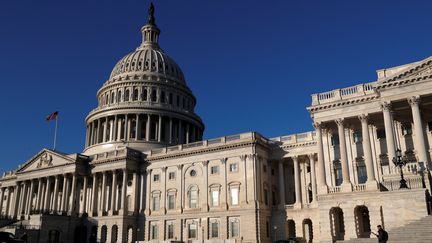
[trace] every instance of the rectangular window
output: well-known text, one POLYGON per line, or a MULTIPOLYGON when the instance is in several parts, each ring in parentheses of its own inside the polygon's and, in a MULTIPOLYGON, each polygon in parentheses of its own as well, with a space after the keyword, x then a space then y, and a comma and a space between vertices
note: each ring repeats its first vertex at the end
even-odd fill
POLYGON ((238 205, 239 201, 238 194, 239 196, 239 188, 232 188, 230 189, 231 197, 231 205, 238 205))
POLYGON ((152 101, 155 102, 157 101, 157 93, 156 89, 153 89, 152 92, 152 101))
POLYGON ((270 226, 268 221, 266 221, 266 235, 268 239, 270 236, 270 226))
POLYGON ((339 145, 339 136, 337 135, 332 135, 331 138, 331 145, 334 146, 339 145))
POLYGON ((265 205, 268 205, 268 193, 267 189, 264 189, 264 201, 265 205))
POLYGON ((238 164, 236 163, 232 163, 234 164, 230 164, 229 168, 230 172, 237 172, 238 170, 238 164))
POLYGON ((342 183, 342 171, 340 167, 336 168, 335 169, 335 178, 336 186, 340 186, 342 183))
POLYGON ((156 182, 158 182, 160 179, 160 175, 159 174, 155 174, 153 177, 153 181, 156 182))
POLYGON ((169 172, 169 177, 168 175, 169 179, 170 180, 175 180, 175 172, 169 172))
POLYGON ((193 239, 195 239, 197 235, 197 225, 195 224, 189 224, 188 231, 188 238, 193 239))
POLYGON ((153 195, 152 200, 152 210, 154 211, 158 211, 160 208, 160 196, 158 195, 153 195))
POLYGON ((171 194, 169 194, 168 197, 168 209, 171 210, 175 209, 175 195, 171 194))
POLYGON ((151 234, 151 238, 154 240, 158 239, 158 226, 155 224, 154 223, 151 227, 151 232, 152 230, 151 234))
POLYGON ((218 233, 219 227, 219 223, 215 221, 213 222, 211 222, 211 238, 218 238, 219 236, 219 231, 218 233))
POLYGON ((192 208, 197 208, 198 200, 198 192, 195 188, 195 190, 191 190, 190 192, 190 196, 189 207, 192 208))
POLYGON ((354 143, 361 143, 362 141, 362 134, 359 132, 355 132, 354 131, 353 136, 354 143))
POLYGON ((215 190, 211 192, 211 198, 212 196, 211 200, 212 198, 211 202, 212 204, 210 205, 214 206, 212 207, 219 206, 219 191, 217 190, 215 190))
POLYGON ((211 169, 211 174, 218 174, 219 172, 219 166, 212 166, 211 169))
POLYGON ((240 228, 239 221, 237 220, 232 220, 230 223, 230 229, 231 229, 230 233, 230 237, 233 238, 239 237, 239 235, 240 231, 239 233, 240 228))
POLYGON ((403 125, 402 128, 402 134, 405 135, 412 135, 412 129, 411 125, 403 125))
POLYGON ((169 224, 168 227, 167 232, 168 230, 167 234, 167 238, 169 239, 173 239, 174 237, 174 224, 169 224))

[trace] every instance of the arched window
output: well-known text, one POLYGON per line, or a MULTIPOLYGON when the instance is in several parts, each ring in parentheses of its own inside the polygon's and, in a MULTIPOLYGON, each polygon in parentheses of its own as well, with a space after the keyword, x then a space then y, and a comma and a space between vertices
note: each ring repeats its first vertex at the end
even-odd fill
POLYGON ((198 190, 197 186, 191 186, 188 193, 189 197, 189 208, 198 208, 198 190))
POLYGON ((142 90, 142 99, 143 101, 147 101, 147 97, 148 93, 147 95, 147 89, 143 87, 142 90))
POLYGON ((128 88, 125 92, 124 101, 129 101, 130 90, 129 92, 128 88))
POLYGON ((134 89, 133 96, 133 101, 139 100, 138 99, 138 89, 134 89))
POLYGON ((161 91, 161 95, 160 100, 161 103, 165 103, 165 91, 161 91))
POLYGON ((115 94, 113 93, 111 93, 111 104, 114 103, 115 98, 115 94))
POLYGON ((120 103, 121 102, 121 98, 122 92, 120 91, 118 91, 117 99, 117 103, 120 103))

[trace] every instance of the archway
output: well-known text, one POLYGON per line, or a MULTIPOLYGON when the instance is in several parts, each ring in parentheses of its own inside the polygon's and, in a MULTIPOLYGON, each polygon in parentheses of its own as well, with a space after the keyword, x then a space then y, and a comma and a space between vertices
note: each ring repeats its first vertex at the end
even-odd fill
POLYGON ((344 240, 345 231, 344 226, 344 217, 342 209, 338 207, 335 207, 330 209, 330 222, 332 237, 334 241, 339 240, 344 240))
POLYGON ((113 225, 112 227, 111 234, 111 243, 117 243, 118 237, 118 227, 117 225, 113 225))
POLYGON ((295 221, 290 219, 290 220, 287 221, 288 233, 288 235, 287 233, 289 239, 292 239, 296 237, 296 230, 295 221))
POLYGON ((306 242, 307 243, 312 243, 313 241, 313 228, 311 219, 304 219, 303 222, 303 237, 306 242))
POLYGON ((107 226, 105 225, 104 224, 101 228, 101 237, 100 242, 102 243, 106 243, 107 239, 107 226))
POLYGON ((358 206, 354 209, 355 221, 357 237, 360 238, 370 238, 371 231, 370 222, 369 211, 367 207, 365 206, 358 206))

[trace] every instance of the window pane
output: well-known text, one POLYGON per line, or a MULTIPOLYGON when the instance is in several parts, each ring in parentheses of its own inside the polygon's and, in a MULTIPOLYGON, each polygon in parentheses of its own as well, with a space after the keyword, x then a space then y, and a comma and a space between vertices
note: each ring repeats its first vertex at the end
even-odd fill
POLYGON ((189 238, 196 238, 196 234, 197 228, 196 224, 190 224, 189 227, 189 233, 188 231, 189 238))
POLYGON ((239 222, 237 221, 231 221, 230 225, 231 227, 231 237, 238 237, 239 235, 239 222))
POLYGON ((212 191, 212 206, 219 206, 219 191, 212 191))
POLYGON ((174 237, 174 226, 175 225, 171 224, 169 225, 168 226, 168 239, 173 239, 174 237))
POLYGON ((173 195, 168 195, 168 209, 174 209, 175 207, 175 196, 173 195))
POLYGON ((231 188, 231 204, 234 205, 238 205, 238 195, 239 189, 237 188, 231 188))
POLYGON ((218 222, 212 222, 211 225, 211 237, 214 238, 215 238, 219 237, 218 232, 218 227, 219 229, 218 222))
POLYGON ((194 188, 190 190, 190 196, 189 207, 192 208, 197 208, 198 200, 198 192, 196 188, 194 188))

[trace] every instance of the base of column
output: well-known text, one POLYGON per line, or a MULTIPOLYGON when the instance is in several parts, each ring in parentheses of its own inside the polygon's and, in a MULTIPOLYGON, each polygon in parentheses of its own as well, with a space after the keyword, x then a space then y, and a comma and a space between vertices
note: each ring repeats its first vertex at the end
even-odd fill
POLYGON ((377 181, 368 181, 364 184, 366 184, 366 190, 369 191, 375 191, 379 189, 379 185, 377 181))
POLYGON ((349 182, 343 182, 340 187, 341 188, 341 192, 352 192, 353 190, 352 184, 349 182))
POLYGON ((317 191, 318 195, 323 195, 328 194, 328 189, 327 185, 320 185, 322 186, 317 186, 317 191))

